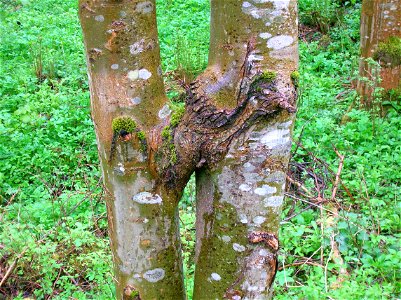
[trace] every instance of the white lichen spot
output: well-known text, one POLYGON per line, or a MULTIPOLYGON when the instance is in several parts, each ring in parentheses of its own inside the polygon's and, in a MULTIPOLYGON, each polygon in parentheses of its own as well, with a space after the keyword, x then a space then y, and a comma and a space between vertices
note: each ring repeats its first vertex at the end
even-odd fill
POLYGON ((146 2, 141 2, 137 4, 136 9, 136 11, 141 13, 145 14, 149 13, 153 11, 153 4, 149 1, 144 1, 146 2))
POLYGON ((248 220, 246 215, 242 214, 239 215, 240 221, 241 223, 246 224, 248 223, 248 220))
POLYGON ((250 56, 249 54, 248 61, 251 62, 258 61, 262 61, 264 57, 262 55, 252 54, 250 56))
POLYGON ((221 280, 221 276, 220 275, 216 273, 212 273, 211 275, 211 279, 215 281, 220 281, 221 280))
POLYGON ((136 55, 142 52, 143 52, 144 48, 144 39, 141 39, 141 40, 129 46, 130 50, 130 52, 132 55, 136 55))
POLYGON ((261 280, 266 280, 268 277, 268 273, 266 271, 262 271, 260 277, 261 280))
POLYGON ((149 79, 152 75, 147 69, 139 69, 141 70, 137 70, 129 71, 127 75, 130 80, 133 81, 138 79, 142 79, 145 80, 149 79))
POLYGON ((164 270, 160 268, 155 268, 157 269, 150 270, 146 272, 143 274, 143 278, 150 282, 157 282, 163 279, 165 275, 165 271, 164 270))
POLYGON ((258 224, 256 225, 260 225, 264 223, 266 219, 266 218, 261 216, 257 216, 253 218, 253 223, 258 224))
POLYGON ((260 14, 262 10, 260 10, 255 6, 249 2, 248 1, 244 1, 242 5, 242 11, 246 14, 250 15, 256 19, 260 19, 261 18, 261 14, 260 14))
POLYGON ((267 39, 271 37, 272 35, 271 34, 267 32, 262 32, 264 33, 261 33, 260 32, 259 37, 263 39, 267 39))
POLYGON ((269 254, 269 252, 265 249, 260 249, 258 253, 259 253, 259 255, 263 257, 267 257, 269 254))
POLYGON ((226 235, 224 235, 221 237, 222 241, 224 241, 225 243, 229 243, 231 241, 231 237, 226 235))
POLYGON ((97 17, 96 15, 94 19, 99 22, 103 22, 105 19, 103 15, 97 15, 97 17))
POLYGON ((128 78, 132 81, 137 80, 139 77, 139 70, 132 70, 134 71, 129 71, 127 75, 128 78))
POLYGON ((292 36, 284 35, 281 35, 270 38, 267 42, 267 47, 275 50, 279 50, 289 46, 294 42, 294 38, 292 36))
POLYGON ((144 217, 143 223, 146 224, 149 222, 149 219, 145 218, 144 217))
POLYGON ((258 99, 257 101, 256 97, 251 97, 250 99, 250 103, 255 107, 259 106, 258 105, 258 99))
POLYGON ((118 168, 121 173, 121 174, 125 174, 125 169, 122 163, 119 163, 118 166, 118 168))
POLYGON ((165 104, 159 112, 158 115, 160 119, 163 119, 167 117, 171 114, 171 110, 167 104, 166 105, 165 104))
POLYGON ((137 105, 141 103, 142 101, 143 100, 139 97, 135 97, 131 99, 131 103, 135 105, 137 105))
POLYGON ((259 287, 257 286, 249 286, 247 290, 250 292, 255 292, 259 290, 259 287))
POLYGON ((111 69, 116 70, 119 68, 119 64, 112 64, 111 67, 111 69))
POLYGON ((289 6, 289 4, 291 0, 281 0, 277 1, 274 1, 275 7, 278 10, 288 10, 289 6))
POLYGON ((238 252, 242 252, 246 250, 245 246, 241 245, 237 243, 233 243, 233 247, 234 251, 238 252))
POLYGON ((240 190, 246 192, 247 192, 251 191, 252 188, 247 184, 241 184, 239 187, 240 190))
POLYGON ((252 14, 250 15, 256 19, 260 19, 261 17, 261 16, 258 11, 259 10, 252 10, 250 14, 252 14))
POLYGON ((250 172, 251 172, 253 171, 257 168, 249 162, 246 162, 243 167, 244 167, 244 170, 250 172))
POLYGON ((282 205, 283 203, 284 196, 274 196, 266 198, 264 200, 265 207, 278 207, 282 205))
POLYGON ((152 194, 148 192, 142 192, 133 196, 133 201, 134 201, 141 204, 158 204, 162 203, 162 199, 159 195, 155 194, 152 194))
POLYGON ((277 191, 276 187, 274 187, 267 185, 262 185, 264 186, 255 189, 254 192, 256 194, 262 196, 264 196, 275 193, 277 191))
POLYGON ((127 16, 127 13, 124 11, 120 11, 120 13, 119 13, 122 18, 123 16, 123 18, 127 16))
POLYGON ((145 80, 149 79, 152 75, 153 74, 146 69, 140 69, 138 75, 139 78, 145 80))
POLYGON ((290 141, 290 133, 289 129, 276 129, 271 131, 270 131, 263 135, 260 141, 267 146, 273 147, 276 146, 285 144, 290 141))

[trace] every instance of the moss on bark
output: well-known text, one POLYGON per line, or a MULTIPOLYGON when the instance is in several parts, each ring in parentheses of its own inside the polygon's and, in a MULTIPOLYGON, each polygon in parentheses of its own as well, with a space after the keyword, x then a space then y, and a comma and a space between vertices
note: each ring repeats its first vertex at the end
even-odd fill
POLYGON ((374 59, 384 64, 384 67, 389 67, 393 68, 401 65, 401 38, 395 36, 390 36, 386 41, 378 43, 377 49, 373 56, 374 59))

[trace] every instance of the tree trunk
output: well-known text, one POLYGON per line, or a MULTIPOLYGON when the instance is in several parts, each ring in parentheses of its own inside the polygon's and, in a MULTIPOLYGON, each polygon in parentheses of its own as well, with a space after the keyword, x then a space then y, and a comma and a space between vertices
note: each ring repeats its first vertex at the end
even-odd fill
MULTIPOLYGON (((197 233, 195 285, 194 299, 267 299, 271 296, 273 282, 277 268, 278 231, 291 145, 291 132, 295 116, 285 111, 268 118, 260 118, 239 133, 229 146, 229 150, 222 160, 212 167, 206 167, 197 171, 197 233)), ((246 94, 252 81, 260 74, 273 75, 277 92, 287 98, 295 98, 292 80, 298 80, 296 71, 298 63, 296 1, 257 1, 264 3, 255 4, 239 1, 227 1, 211 0, 211 42, 208 68, 205 73, 208 78, 219 78, 214 82, 208 82, 204 90, 210 90, 216 104, 221 107, 236 107, 238 95, 246 94)), ((260 101, 256 98, 250 101, 260 101)))
POLYGON ((155 1, 137 2, 139 1, 80 0, 80 19, 84 35, 91 95, 92 116, 96 131, 99 157, 101 162, 108 212, 109 232, 116 276, 117 299, 135 299, 139 294, 141 299, 185 299, 183 279, 177 209, 177 204, 181 195, 181 189, 168 189, 158 177, 154 160, 150 159, 154 154, 160 140, 157 130, 167 124, 169 111, 165 94, 160 63, 160 57, 156 21, 155 1))
POLYGON ((276 1, 270 0, 247 2, 236 0, 212 0, 211 42, 208 68, 193 82, 185 88, 187 93, 185 110, 172 112, 164 92, 156 26, 155 1, 123 0, 80 0, 80 16, 85 42, 91 95, 92 115, 95 127, 107 201, 110 236, 115 268, 118 299, 185 299, 177 216, 177 205, 186 183, 193 172, 197 175, 197 259, 194 299, 265 299, 271 296, 271 288, 277 268, 278 228, 291 142, 291 133, 295 109, 298 59, 296 0, 276 1))
POLYGON ((401 77, 401 2, 398 0, 364 0, 362 5, 361 22, 361 59, 359 67, 359 76, 367 78, 370 81, 362 80, 358 80, 357 90, 361 97, 362 104, 368 107, 372 107, 374 89, 379 87, 384 89, 384 97, 386 92, 395 89, 401 89, 400 81, 401 77), (368 63, 367 58, 372 58, 380 63, 381 69, 380 74, 375 75, 375 71, 368 63), (379 83, 377 78, 381 78, 379 83))

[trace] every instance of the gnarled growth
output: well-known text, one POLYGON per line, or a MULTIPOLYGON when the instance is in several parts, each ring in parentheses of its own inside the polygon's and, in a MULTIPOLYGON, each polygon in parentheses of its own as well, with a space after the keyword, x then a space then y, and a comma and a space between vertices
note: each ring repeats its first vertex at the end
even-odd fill
POLYGON ((190 175, 195 171, 197 178, 197 266, 194 299, 205 299, 247 297, 251 299, 269 296, 277 267, 277 257, 279 216, 285 185, 285 176, 291 144, 291 130, 295 111, 297 76, 293 77, 298 64, 296 13, 296 1, 264 1, 212 0, 212 34, 208 68, 186 88, 185 106, 175 106, 169 103, 164 90, 160 61, 155 12, 155 1, 129 0, 80 0, 80 16, 86 49, 92 108, 106 193, 110 236, 115 268, 118 299, 185 299, 182 273, 177 205, 190 175))

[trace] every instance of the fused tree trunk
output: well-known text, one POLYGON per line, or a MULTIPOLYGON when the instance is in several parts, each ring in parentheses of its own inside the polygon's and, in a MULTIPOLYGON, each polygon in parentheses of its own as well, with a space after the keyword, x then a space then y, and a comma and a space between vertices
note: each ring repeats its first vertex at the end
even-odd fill
POLYGON ((361 21, 360 34, 361 32, 361 59, 359 69, 359 76, 368 80, 358 80, 357 91, 361 96, 362 104, 368 107, 372 106, 374 89, 378 87, 383 88, 384 92, 383 96, 390 90, 401 90, 400 79, 401 81, 401 1, 397 0, 364 0, 362 4, 361 21), (375 72, 369 64, 366 58, 372 58, 380 64, 380 74, 375 74, 375 72), (378 78, 382 79, 380 83, 377 82, 378 78))
POLYGON ((177 205, 190 175, 196 171, 197 185, 197 237, 195 286, 194 299, 266 299, 270 297, 277 266, 279 216, 283 199, 295 109, 298 59, 296 0, 266 0, 260 1, 212 0, 210 56, 207 69, 186 87, 187 96, 184 111, 172 111, 165 94, 163 83, 156 24, 155 1, 131 0, 80 0, 80 18, 84 35, 91 95, 92 116, 95 127, 107 201, 110 238, 116 275, 117 299, 185 299, 182 270, 177 205))
POLYGON ((197 88, 197 94, 206 93, 216 106, 228 109, 239 106, 244 101, 258 113, 244 120, 244 125, 224 147, 228 150, 216 164, 204 166, 196 171, 197 187, 197 234, 195 284, 194 299, 267 299, 271 295, 273 282, 277 268, 278 233, 281 209, 286 181, 286 173, 291 147, 291 134, 294 118, 292 113, 295 97, 294 85, 297 80, 298 51, 297 36, 297 14, 296 1, 256 1, 251 2, 211 0, 211 39, 208 69, 200 77, 202 92, 197 88), (266 98, 275 99, 286 109, 274 114, 268 112, 271 107, 266 98), (258 106, 265 107, 261 111, 258 106))

